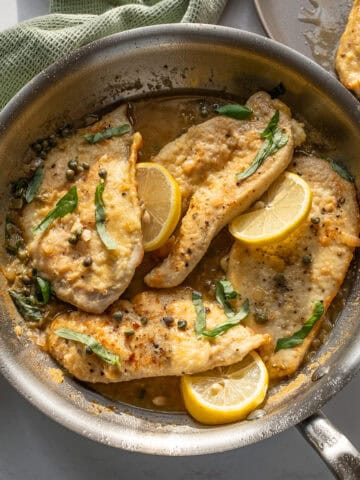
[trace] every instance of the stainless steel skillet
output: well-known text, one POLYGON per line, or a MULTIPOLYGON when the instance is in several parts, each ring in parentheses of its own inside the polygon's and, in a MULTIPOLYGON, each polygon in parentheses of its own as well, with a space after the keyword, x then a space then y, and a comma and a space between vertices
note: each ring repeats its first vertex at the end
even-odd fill
MULTIPOLYGON (((287 90, 284 99, 297 113, 320 130, 324 139, 332 144, 331 156, 345 162, 358 179, 360 172, 358 157, 360 150, 360 108, 354 98, 333 78, 319 66, 290 49, 265 38, 228 28, 200 25, 165 25, 135 30, 105 38, 83 48, 45 71, 26 86, 0 114, 0 187, 3 217, 6 207, 6 194, 9 180, 16 178, 26 149, 31 142, 68 122, 119 100, 147 94, 172 93, 192 89, 215 92, 244 99, 257 90, 270 88, 282 81, 287 90)), ((61 385, 53 382, 49 369, 56 365, 23 335, 18 339, 13 328, 17 313, 4 292, 0 297, 0 369, 13 385, 36 406, 55 420, 83 435, 106 444, 130 450, 163 455, 190 455, 219 452, 249 444, 271 436, 308 418, 299 427, 321 454, 339 478, 360 478, 360 457, 352 445, 322 416, 314 413, 346 384, 357 371, 360 364, 360 336, 359 313, 360 289, 359 261, 355 259, 348 282, 349 293, 328 341, 319 351, 316 358, 285 386, 272 390, 267 404, 247 421, 220 427, 204 427, 182 414, 161 414, 119 404, 116 409, 109 408, 113 403, 91 392, 68 377, 61 385)), ((2 291, 6 289, 5 281, 0 278, 2 291)))

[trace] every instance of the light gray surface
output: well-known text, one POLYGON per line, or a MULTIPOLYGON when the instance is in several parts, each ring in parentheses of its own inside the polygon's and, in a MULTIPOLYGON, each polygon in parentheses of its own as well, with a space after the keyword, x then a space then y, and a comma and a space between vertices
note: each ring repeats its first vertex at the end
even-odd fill
MULTIPOLYGON (((294 429, 256 445, 228 453, 209 456, 178 458, 155 457, 129 453, 96 444, 66 430, 37 411, 0 378, 0 446, 0 480, 44 479, 63 480, 89 480, 101 478, 111 479, 115 478, 143 480, 153 478, 161 480, 169 477, 173 480, 182 479, 241 479, 245 478, 274 480, 281 479, 314 479, 321 480, 330 479, 331 476, 311 449, 294 429)), ((360 420, 357 412, 358 400, 360 396, 360 383, 358 377, 326 407, 325 411, 352 441, 356 446, 360 448, 360 420)), ((0 0, 0 28, 6 28, 20 19, 44 13, 48 10, 48 0, 0 0)), ((256 18, 251 0, 233 0, 228 3, 220 24, 251 30, 262 34, 262 28, 256 18)))

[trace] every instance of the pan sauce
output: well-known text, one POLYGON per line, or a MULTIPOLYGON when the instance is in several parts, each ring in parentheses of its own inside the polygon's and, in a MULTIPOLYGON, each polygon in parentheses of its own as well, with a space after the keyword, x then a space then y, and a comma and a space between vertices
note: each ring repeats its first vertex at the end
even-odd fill
MULTIPOLYGON (((173 96, 148 99, 137 101, 129 106, 129 115, 134 124, 134 129, 142 133, 144 145, 139 156, 139 161, 148 161, 166 144, 183 133, 191 126, 208 119, 215 115, 214 106, 225 102, 215 97, 193 96, 173 96)), ((115 384, 92 384, 88 386, 114 401, 120 401, 146 408, 169 411, 182 411, 184 408, 179 389, 179 382, 177 377, 161 377, 153 379, 145 379, 115 384)), ((214 298, 215 282, 225 276, 222 267, 225 255, 229 252, 233 239, 225 228, 213 241, 206 255, 186 280, 184 284, 202 292, 204 296, 214 298)), ((144 275, 168 253, 163 248, 159 251, 146 254, 123 298, 130 298, 135 294, 146 289, 143 279, 144 275)), ((32 330, 32 337, 39 346, 44 347, 42 332, 47 323, 60 311, 68 310, 74 308, 54 299, 47 307, 45 317, 40 329, 32 330)), ((5 273, 13 288, 24 287, 24 278, 31 275, 24 263, 16 259, 10 264, 5 273)), ((310 360, 314 352, 326 339, 332 324, 331 318, 335 318, 337 310, 341 307, 341 298, 332 305, 323 324, 321 333, 314 342, 312 350, 308 352, 306 360, 310 360)), ((311 142, 319 143, 318 135, 315 130, 310 130, 308 145, 301 148, 311 152, 311 142)))

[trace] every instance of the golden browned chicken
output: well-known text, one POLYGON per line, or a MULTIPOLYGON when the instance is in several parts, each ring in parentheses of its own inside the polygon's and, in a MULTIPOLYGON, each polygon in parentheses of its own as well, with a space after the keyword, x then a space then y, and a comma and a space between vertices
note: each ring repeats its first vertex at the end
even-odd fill
POLYGON ((271 184, 288 165, 292 157, 294 146, 302 142, 305 136, 301 126, 292 122, 290 110, 280 101, 271 99, 266 92, 255 93, 246 104, 253 112, 249 119, 241 121, 221 116, 192 127, 183 135, 163 148, 153 160, 166 166, 179 183, 183 197, 183 208, 186 212, 168 257, 145 277, 145 281, 150 287, 162 288, 176 286, 180 284, 194 268, 206 252, 211 241, 218 232, 236 216, 244 211, 266 191, 271 184), (288 138, 287 143, 267 158, 254 174, 243 180, 237 180, 236 175, 246 169, 254 160, 264 140, 259 133, 265 129, 276 110, 280 111, 279 128, 288 138))
POLYGON ((354 185, 335 172, 327 161, 318 158, 298 155, 294 158, 289 170, 302 176, 309 184, 313 193, 312 207, 308 219, 297 230, 284 240, 271 246, 252 248, 235 241, 230 254, 227 277, 243 298, 249 298, 251 311, 244 323, 258 333, 271 335, 272 342, 263 346, 260 351, 269 371, 270 377, 277 378, 293 374, 301 363, 310 345, 321 325, 321 321, 317 322, 301 345, 273 353, 278 339, 292 336, 313 315, 315 302, 322 301, 326 310, 337 293, 344 279, 353 255, 354 247, 359 246, 359 212, 354 185))
POLYGON ((128 122, 124 107, 115 110, 91 127, 78 131, 69 138, 62 140, 58 146, 49 153, 44 169, 45 176, 37 196, 24 210, 22 221, 28 249, 33 260, 33 265, 45 279, 50 280, 57 297, 78 307, 86 312, 101 313, 125 290, 132 278, 136 267, 141 261, 143 257, 140 211, 135 179, 135 167, 137 156, 137 151, 141 146, 141 136, 137 132, 133 135, 129 133, 105 139, 96 143, 90 143, 84 138, 85 134, 101 132, 110 127, 116 128, 128 122), (75 185, 77 191, 78 201, 74 212, 57 219, 43 232, 34 235, 31 229, 39 224, 54 207, 59 200, 75 185), (95 190, 101 181, 101 177, 105 178, 102 198, 105 212, 105 229, 114 245, 110 250, 100 238, 95 221, 95 190), (69 174, 69 160, 75 165, 69 174))
POLYGON ((341 38, 337 52, 335 66, 341 82, 343 83, 345 87, 353 91, 360 97, 360 0, 354 0, 346 28, 341 38))
MULTIPOLYGON (((82 381, 110 383, 148 377, 190 374, 210 369, 217 366, 227 365, 240 361, 246 354, 267 342, 270 337, 262 334, 254 334, 251 329, 241 325, 237 325, 213 339, 196 336, 194 329, 196 314, 191 297, 191 290, 181 288, 160 292, 147 291, 135 296, 132 302, 121 300, 114 304, 110 313, 99 315, 91 315, 79 311, 60 315, 52 323, 47 333, 49 353, 74 376, 82 381), (118 357, 118 365, 112 365, 105 362, 94 353, 90 354, 85 346, 78 342, 62 338, 54 332, 60 329, 67 329, 90 336, 109 352, 118 357)), ((228 320, 220 306, 213 302, 204 301, 204 306, 207 310, 207 327, 210 329, 228 320)))

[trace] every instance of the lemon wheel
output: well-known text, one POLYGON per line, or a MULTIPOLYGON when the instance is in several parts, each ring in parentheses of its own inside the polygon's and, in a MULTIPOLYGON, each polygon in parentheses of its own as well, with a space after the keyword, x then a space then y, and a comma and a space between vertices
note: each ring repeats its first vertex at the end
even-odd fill
POLYGON ((144 251, 151 251, 161 247, 168 239, 173 232, 180 218, 181 210, 181 191, 176 181, 166 168, 159 164, 150 162, 145 162, 137 164, 136 173, 136 178, 138 185, 138 192, 140 200, 144 208, 142 219, 142 228, 144 251))
POLYGON ((229 226, 230 233, 237 239, 245 243, 256 245, 265 245, 283 239, 299 226, 306 218, 310 212, 312 199, 312 193, 308 184, 299 176, 290 172, 286 172, 280 176, 263 196, 254 206, 251 210, 235 218, 229 226))
POLYGON ((210 371, 194 375, 186 375, 181 378, 181 389, 185 405, 189 413, 198 421, 205 424, 224 424, 243 419, 253 410, 263 402, 267 391, 268 383, 268 373, 264 363, 256 352, 251 352, 242 361, 229 366, 216 368, 210 371))

